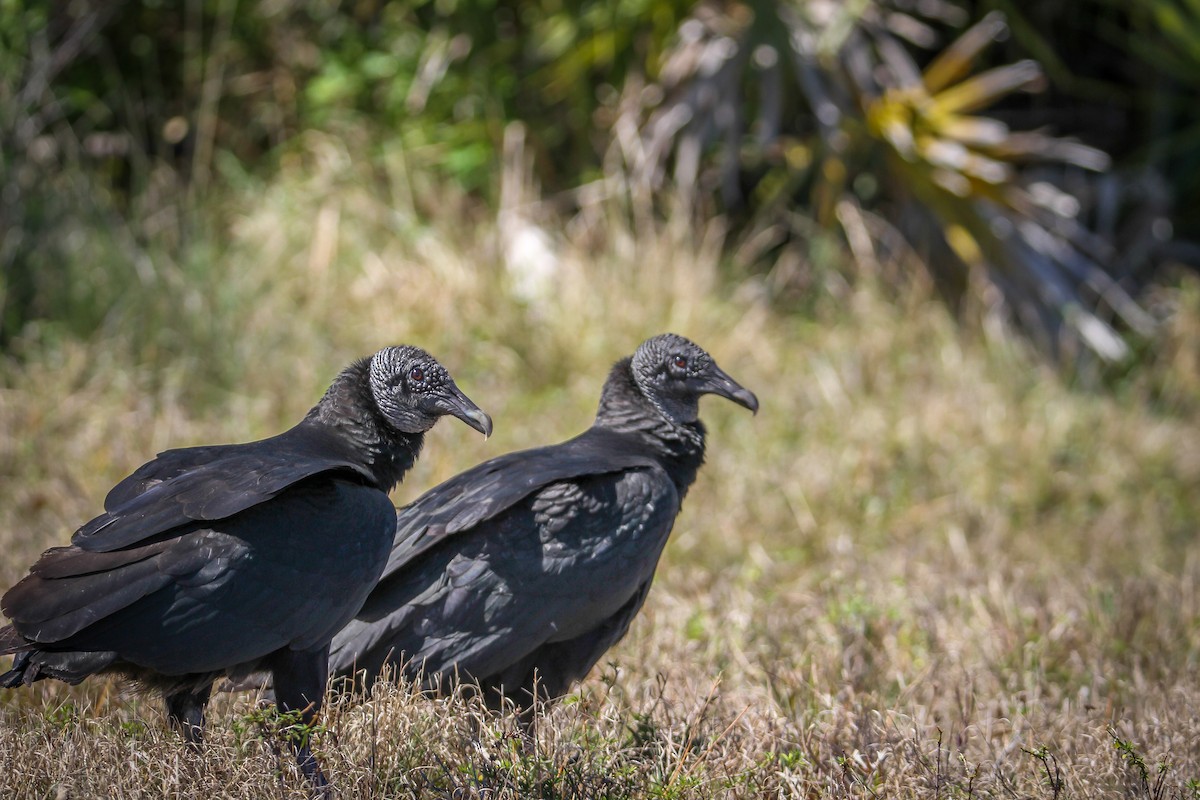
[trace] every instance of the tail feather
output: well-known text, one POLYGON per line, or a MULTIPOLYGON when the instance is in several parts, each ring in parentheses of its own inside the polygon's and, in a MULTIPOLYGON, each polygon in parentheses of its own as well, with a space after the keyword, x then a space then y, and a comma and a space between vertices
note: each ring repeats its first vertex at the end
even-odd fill
POLYGON ((0 688, 12 688, 28 683, 26 672, 28 671, 30 651, 32 647, 31 643, 18 633, 11 624, 0 629, 0 654, 4 655, 16 653, 11 670, 0 675, 0 688))
POLYGON ((32 684, 43 679, 52 678, 76 685, 91 675, 112 670, 118 659, 116 652, 98 651, 73 651, 49 652, 36 649, 36 645, 15 654, 11 670, 0 675, 0 687, 9 688, 32 684))
POLYGON ((12 669, 0 675, 0 688, 13 688, 30 683, 37 678, 33 676, 27 676, 30 658, 29 650, 17 654, 14 659, 12 669))

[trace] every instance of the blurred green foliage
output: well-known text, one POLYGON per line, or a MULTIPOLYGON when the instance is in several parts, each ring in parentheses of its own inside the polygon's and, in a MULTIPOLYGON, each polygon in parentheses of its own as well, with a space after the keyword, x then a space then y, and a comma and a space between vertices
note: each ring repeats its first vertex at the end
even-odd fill
POLYGON ((745 244, 786 218, 806 217, 813 228, 833 229, 861 263, 872 241, 898 237, 955 297, 989 305, 971 271, 983 270, 1008 300, 1011 313, 1055 339, 1067 330, 1109 358, 1128 351, 1116 339, 1147 325, 1129 299, 1163 262, 1195 262, 1195 248, 1171 243, 1171 229, 1197 239, 1200 195, 1200 112, 1193 100, 1200 73, 1200 15, 1194 0, 1053 0, 1032 7, 1003 0, 858 0, 759 0, 691 3, 680 0, 274 0, 250 5, 232 0, 0 1, 0 344, 38 320, 53 320, 79 336, 111 319, 113 308, 186 285, 197 224, 221 230, 221 208, 209 189, 273 170, 296 137, 311 129, 359 132, 408 164, 494 204, 506 125, 521 120, 538 185, 553 193, 622 171, 658 196, 682 196, 697 215, 730 214, 745 244), (1114 158, 1111 172, 1090 178, 1061 165, 1100 160, 1043 135, 1044 126, 1100 147, 1114 158), (1034 223, 1069 250, 1032 231, 1019 243, 994 234, 1034 223), (967 30, 977 31, 967 59, 953 55, 967 30), (955 90, 963 118, 940 111, 955 90), (1010 25, 975 25, 998 9, 1010 25), (1016 91, 1044 84, 1050 89, 1038 99, 1016 91), (957 74, 937 75, 958 58, 957 74))
POLYGON ((505 122, 525 118, 543 171, 566 184, 595 167, 599 135, 592 135, 592 116, 632 64, 652 59, 688 5, 680 2, 453 2, 271 2, 253 5, 224 0, 49 3, 44 0, 4 0, 0 15, 0 344, 9 340, 32 322, 49 322, 54 331, 86 337, 124 304, 144 302, 168 313, 183 301, 197 256, 184 251, 221 226, 219 199, 205 201, 210 186, 268 170, 292 139, 312 128, 365 130, 403 148, 409 164, 488 197, 505 122))
POLYGON ((575 181, 581 168, 594 167, 600 140, 592 134, 594 113, 623 83, 628 71, 653 62, 692 4, 675 0, 543 0, 534 3, 497 0, 361 0, 349 2, 285 0, 243 5, 233 0, 197 0, 183 4, 138 0, 106 6, 89 2, 58 4, 9 0, 24 24, 1 23, 10 33, 8 81, 26 90, 46 61, 66 60, 48 90, 65 118, 132 135, 141 151, 207 171, 215 149, 229 151, 250 165, 299 131, 366 119, 373 129, 398 138, 420 164, 442 170, 470 190, 484 190, 494 175, 495 154, 506 121, 526 120, 546 172, 559 174, 564 184, 575 181), (62 46, 83 28, 93 35, 80 53, 62 46))
POLYGON ((296 26, 297 11, 291 11, 292 22, 319 51, 311 79, 303 89, 301 114, 306 124, 324 125, 346 112, 356 112, 397 136, 419 164, 444 170, 469 190, 486 190, 493 177, 504 125, 514 119, 525 120, 544 175, 565 186, 595 166, 600 142, 592 121, 603 97, 615 94, 630 69, 653 60, 690 5, 676 0, 502 2, 497 0, 408 0, 404 2, 355 4, 348 9, 331 3, 310 8, 311 18, 296 26))

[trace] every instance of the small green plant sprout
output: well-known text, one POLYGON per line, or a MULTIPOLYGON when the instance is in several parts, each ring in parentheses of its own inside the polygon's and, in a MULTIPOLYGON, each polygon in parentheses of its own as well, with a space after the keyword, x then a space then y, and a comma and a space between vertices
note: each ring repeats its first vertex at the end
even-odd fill
POLYGON ((1108 732, 1114 743, 1115 747, 1134 773, 1138 784, 1142 790, 1143 796, 1149 800, 1162 800, 1167 796, 1166 777, 1172 765, 1168 762, 1159 762, 1156 766, 1156 773, 1152 778, 1150 768, 1141 754, 1137 751, 1136 746, 1132 741, 1122 738, 1114 728, 1110 726, 1108 732))
POLYGON ((282 756, 281 744, 304 746, 310 746, 316 738, 324 735, 329 730, 320 722, 304 723, 301 709, 281 713, 274 704, 261 704, 234 721, 233 726, 235 737, 240 747, 253 738, 261 738, 271 749, 278 760, 282 756))
POLYGON ((1057 758, 1044 744, 1033 749, 1021 748, 1024 752, 1040 761, 1046 774, 1046 782, 1052 792, 1052 799, 1057 800, 1063 791, 1065 783, 1057 758))

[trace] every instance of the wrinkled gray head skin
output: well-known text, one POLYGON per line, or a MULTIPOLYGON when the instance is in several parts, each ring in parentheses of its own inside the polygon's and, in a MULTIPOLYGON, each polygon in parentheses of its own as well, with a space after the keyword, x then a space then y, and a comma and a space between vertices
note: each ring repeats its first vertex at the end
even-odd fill
POLYGON ((677 424, 691 423, 697 419, 699 398, 705 394, 717 394, 757 413, 758 403, 755 395, 744 388, 723 371, 706 351, 684 337, 668 333, 648 339, 640 345, 633 356, 631 366, 634 379, 642 392, 666 418, 677 424))
POLYGON ((378 408, 391 425, 402 432, 413 434, 426 432, 444 415, 452 415, 489 437, 492 431, 492 420, 461 392, 445 368, 429 354, 418 347, 404 345, 384 348, 371 357, 369 369, 371 391, 378 408))

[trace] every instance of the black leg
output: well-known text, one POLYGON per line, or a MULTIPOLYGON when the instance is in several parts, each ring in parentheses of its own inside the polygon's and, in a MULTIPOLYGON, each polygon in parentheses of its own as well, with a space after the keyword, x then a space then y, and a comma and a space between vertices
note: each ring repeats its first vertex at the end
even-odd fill
POLYGON ((185 741, 191 746, 198 749, 202 743, 205 720, 205 710, 213 684, 210 683, 194 691, 182 690, 164 695, 169 719, 184 737, 185 741))
MULTIPOLYGON (((277 706, 281 712, 299 711, 303 724, 308 725, 314 720, 322 705, 328 674, 329 645, 317 650, 301 652, 287 650, 279 652, 272 660, 273 684, 277 706)), ((292 743, 298 765, 312 786, 315 796, 329 798, 333 796, 331 787, 319 764, 309 748, 307 736, 293 738, 292 743)))

